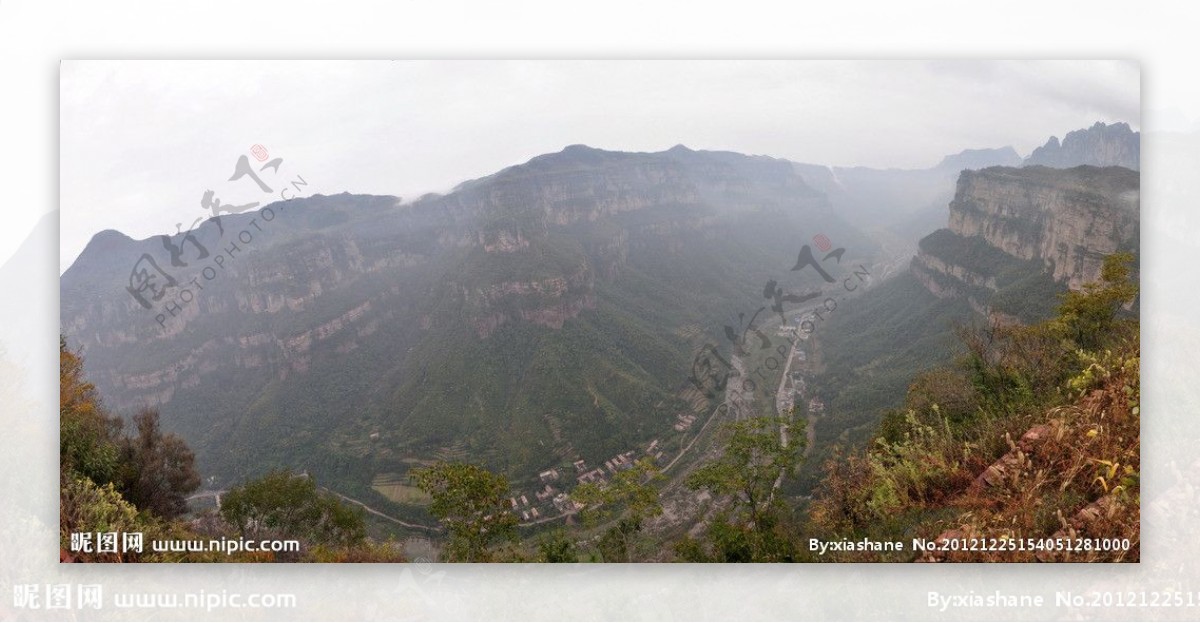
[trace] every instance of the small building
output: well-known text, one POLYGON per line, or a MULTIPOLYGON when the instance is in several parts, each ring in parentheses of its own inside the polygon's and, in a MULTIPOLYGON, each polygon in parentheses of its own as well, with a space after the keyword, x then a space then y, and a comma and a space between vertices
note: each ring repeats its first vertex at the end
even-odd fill
POLYGON ((577 479, 580 484, 595 482, 602 482, 606 480, 603 466, 597 468, 581 475, 577 479))

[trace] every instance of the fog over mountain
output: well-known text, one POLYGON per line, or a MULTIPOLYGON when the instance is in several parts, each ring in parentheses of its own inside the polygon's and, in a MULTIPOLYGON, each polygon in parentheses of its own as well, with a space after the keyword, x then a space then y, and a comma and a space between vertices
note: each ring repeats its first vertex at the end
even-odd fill
POLYGON ((850 249, 841 262, 871 262, 876 246, 834 212, 825 197, 805 184, 786 161, 721 152, 696 152, 682 146, 652 154, 608 152, 577 145, 466 183, 449 193, 398 206, 395 198, 352 195, 315 196, 272 205, 278 216, 223 216, 224 237, 212 220, 199 228, 176 269, 157 238, 136 241, 117 232, 100 232, 62 279, 62 330, 83 350, 98 388, 122 411, 150 404, 197 446, 203 465, 228 477, 285 463, 354 483, 354 473, 403 472, 408 460, 465 455, 519 475, 583 457, 595 462, 669 431, 677 413, 687 411, 689 352, 742 302, 758 306, 766 277, 786 275, 806 237, 822 233, 850 249), (125 288, 141 253, 160 257, 159 267, 177 275, 170 297, 145 310, 125 288), (230 254, 239 231, 251 231, 257 239, 230 254))
POLYGON ((1137 121, 1140 101, 1137 63, 1084 61, 1042 62, 938 61, 850 62, 832 61, 302 61, 66 61, 62 70, 60 275, 98 230, 115 229, 139 239, 187 225, 206 213, 199 201, 208 189, 229 204, 253 201, 237 184, 227 184, 238 156, 257 143, 284 160, 283 167, 310 180, 309 192, 390 195, 410 200, 427 192, 447 192, 457 184, 575 143, 616 151, 661 152, 680 142, 698 150, 726 150, 839 167, 926 169, 962 149, 1012 147, 1025 156, 1052 135, 1096 122, 1137 121))
MULTIPOLYGON (((757 317, 767 340, 798 320, 772 308, 772 296, 794 296, 786 309, 802 309, 808 293, 829 292, 829 280, 797 260, 807 250, 815 267, 858 273, 865 286, 827 337, 829 374, 821 394, 831 407, 815 426, 816 457, 839 439, 860 439, 876 422, 879 401, 851 405, 878 388, 900 391, 916 369, 949 356, 939 341, 952 323, 995 312, 1032 320, 1045 315, 1055 293, 1095 277, 1103 253, 1136 248, 1137 174, 1124 168, 1025 166, 1013 147, 959 150, 929 169, 879 169, 801 164, 778 158, 677 147, 655 152, 609 151, 576 144, 408 202, 388 195, 313 194, 206 221, 187 236, 170 231, 143 240, 111 229, 97 233, 61 278, 61 327, 70 345, 81 350, 91 378, 110 406, 123 414, 150 405, 195 448, 203 474, 225 484, 282 465, 314 474, 341 491, 418 518, 420 511, 384 496, 374 484, 432 460, 470 458, 527 485, 541 472, 583 461, 591 467, 631 452, 683 457, 697 421, 725 397, 707 394, 694 382, 696 353, 711 344, 733 357, 731 335, 744 334, 757 317), (864 367, 887 370, 890 377, 854 378, 864 367), (902 317, 908 328, 879 335, 902 317)), ((1107 143, 1070 140, 1073 158, 1103 159, 1117 153, 1107 143)), ((777 402, 760 397, 744 408, 771 414, 777 402)))

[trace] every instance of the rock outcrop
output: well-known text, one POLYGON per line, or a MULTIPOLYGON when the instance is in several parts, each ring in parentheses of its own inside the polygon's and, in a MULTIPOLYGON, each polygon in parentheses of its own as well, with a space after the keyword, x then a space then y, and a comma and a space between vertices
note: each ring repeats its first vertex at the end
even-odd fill
POLYGON ((1067 170, 1032 167, 1019 169, 999 167, 976 171, 966 171, 960 176, 955 199, 950 205, 949 229, 962 237, 979 236, 992 246, 1016 258, 1042 261, 1056 280, 1062 281, 1075 290, 1085 283, 1098 280, 1104 257, 1119 250, 1136 249, 1139 229, 1139 176, 1135 171, 1117 167, 1100 169, 1086 166, 1067 170))
POLYGON ((965 299, 976 312, 1006 322, 1034 320, 1054 310, 1057 292, 1099 280, 1104 258, 1117 251, 1137 252, 1139 224, 1139 173, 1122 167, 1055 169, 1040 166, 1018 168, 994 167, 976 171, 966 170, 960 175, 954 199, 950 203, 947 227, 922 238, 909 270, 930 293, 942 299, 956 298, 965 299))

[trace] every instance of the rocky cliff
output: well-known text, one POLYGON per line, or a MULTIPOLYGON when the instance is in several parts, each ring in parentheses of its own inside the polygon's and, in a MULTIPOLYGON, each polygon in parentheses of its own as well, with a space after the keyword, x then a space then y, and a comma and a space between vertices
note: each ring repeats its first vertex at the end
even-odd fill
POLYGON ((964 297, 976 311, 1033 320, 1051 310, 1056 288, 1079 289, 1083 284, 1098 280, 1104 257, 1118 251, 1137 251, 1139 231, 1139 185, 1140 136, 1124 123, 1100 124, 1068 133, 1062 142, 1053 136, 1018 167, 996 166, 964 171, 958 176, 946 226, 921 240, 910 270, 924 288, 940 298, 964 297))
MULTIPOLYGON (((948 185, 952 192, 941 205, 939 222, 927 229, 906 269, 838 309, 827 326, 818 332, 826 372, 816 381, 827 395, 825 414, 818 424, 811 466, 834 444, 871 444, 877 439, 880 411, 900 408, 917 371, 943 366, 961 355, 956 328, 977 323, 982 317, 997 323, 1035 323, 1055 315, 1062 293, 1098 277, 1103 256, 1118 250, 1138 251, 1138 172, 1124 168, 1084 166, 1066 169, 1029 166, 1021 168, 997 167, 961 171, 948 185)), ((815 483, 820 477, 814 468, 805 466, 803 474, 815 483)))
POLYGON ((1099 280, 1104 257, 1118 251, 1137 252, 1139 224, 1139 174, 1120 167, 1099 168, 1084 166, 1070 169, 996 167, 961 173, 949 212, 948 226, 923 238, 909 268, 925 289, 939 298, 962 298, 977 312, 1009 320, 1033 321, 1052 313, 1060 291, 1099 280))
POLYGON ((1066 170, 1057 170, 1043 167, 1009 168, 1000 167, 964 172, 959 178, 955 198, 950 205, 949 230, 963 237, 979 236, 990 245, 1016 258, 1041 261, 1056 279, 1075 289, 1087 282, 1098 280, 1104 257, 1119 250, 1136 250, 1139 227, 1139 177, 1136 172, 1119 167, 1099 168, 1084 166, 1066 170))

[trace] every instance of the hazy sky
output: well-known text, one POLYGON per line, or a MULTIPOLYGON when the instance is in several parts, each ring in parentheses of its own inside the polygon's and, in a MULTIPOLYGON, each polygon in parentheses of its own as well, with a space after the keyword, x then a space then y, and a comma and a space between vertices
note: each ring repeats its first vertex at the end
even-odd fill
POLYGON ((226 204, 259 199, 243 181, 228 182, 238 158, 258 143, 283 161, 278 178, 303 176, 310 192, 392 194, 411 199, 578 142, 612 150, 659 151, 681 143, 695 149, 723 149, 822 164, 923 169, 962 149, 1013 145, 1023 156, 1050 137, 1099 122, 1126 121, 1139 130, 1139 71, 1136 63, 1116 62, 564 61, 271 61, 67 61, 61 69, 61 270, 65 270, 96 232, 114 228, 137 238, 168 232, 205 214, 200 198, 210 189, 226 204))

